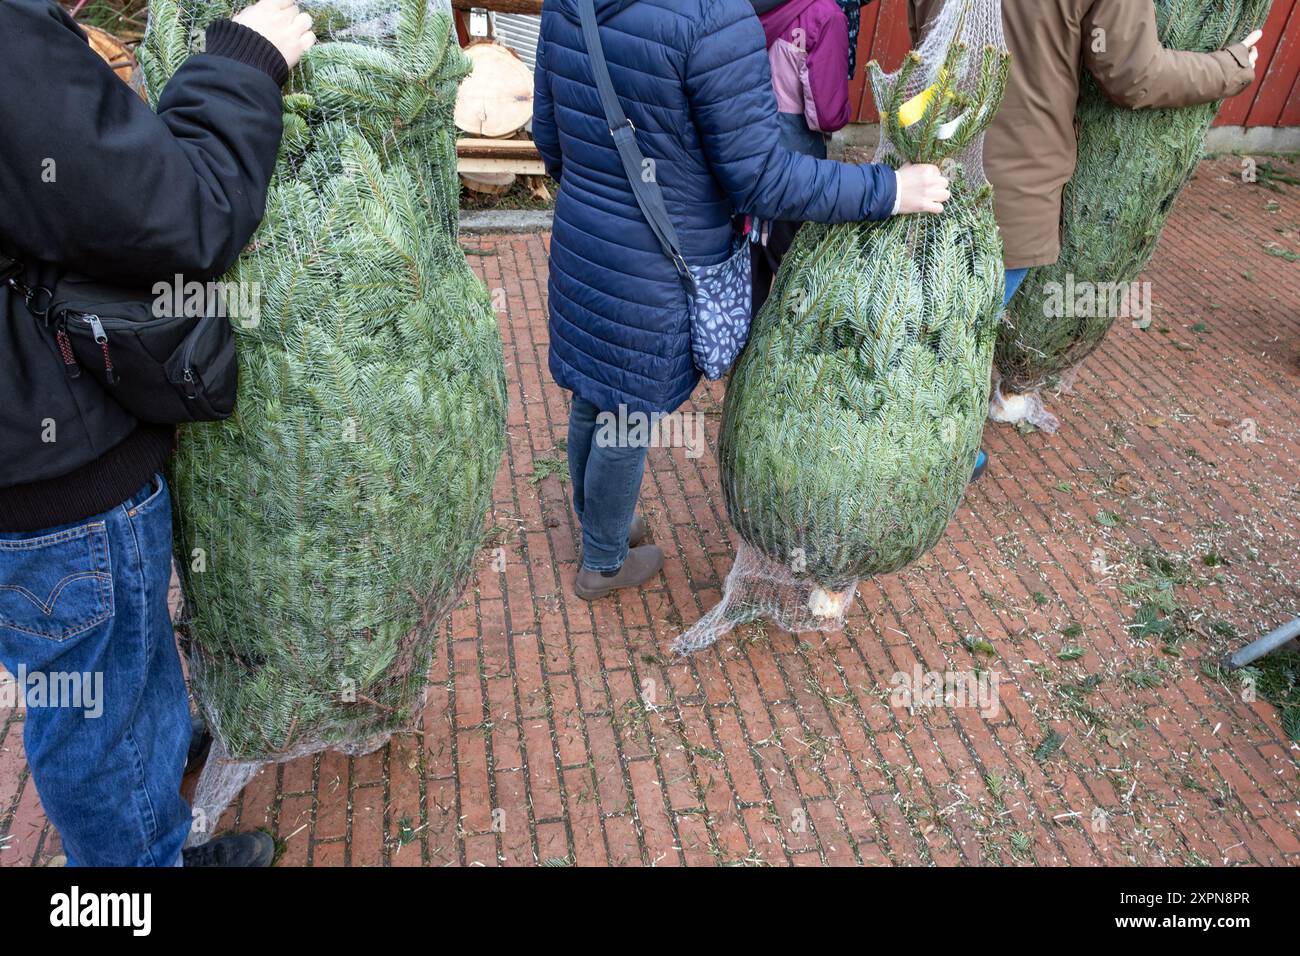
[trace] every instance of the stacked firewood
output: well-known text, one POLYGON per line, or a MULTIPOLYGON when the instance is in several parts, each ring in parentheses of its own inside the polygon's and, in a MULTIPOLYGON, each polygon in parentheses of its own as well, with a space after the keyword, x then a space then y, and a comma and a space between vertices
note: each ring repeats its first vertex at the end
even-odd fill
MULTIPOLYGON (((504 193, 520 178, 537 199, 549 199, 544 167, 528 132, 532 114, 533 80, 531 69, 510 46, 491 38, 471 39, 463 31, 464 52, 474 65, 471 74, 462 84, 456 101, 455 124, 464 135, 457 141, 458 171, 465 187, 479 193, 504 193)), ((453 5, 461 16, 471 10, 532 14, 540 13, 541 0, 453 0, 453 5)))

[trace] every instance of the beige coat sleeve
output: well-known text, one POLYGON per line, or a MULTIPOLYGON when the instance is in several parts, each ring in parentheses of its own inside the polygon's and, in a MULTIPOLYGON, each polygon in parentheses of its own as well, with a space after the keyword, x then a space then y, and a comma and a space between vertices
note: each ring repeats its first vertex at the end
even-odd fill
POLYGON ((1160 43, 1153 4, 1148 0, 1095 0, 1082 21, 1084 64, 1106 94, 1117 103, 1130 108, 1183 107, 1212 101, 1239 94, 1255 80, 1247 48, 1239 43, 1227 49, 1207 54, 1165 49, 1160 43))

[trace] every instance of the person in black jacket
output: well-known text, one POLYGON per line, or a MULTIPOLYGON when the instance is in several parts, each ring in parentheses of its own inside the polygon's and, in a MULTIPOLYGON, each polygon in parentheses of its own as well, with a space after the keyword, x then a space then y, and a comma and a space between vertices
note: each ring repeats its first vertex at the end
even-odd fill
POLYGON ((260 222, 282 132, 281 86, 312 42, 311 19, 288 0, 265 0, 207 28, 205 51, 186 62, 163 90, 156 115, 90 48, 83 32, 53 0, 0 0, 0 254, 17 263, 0 284, 0 659, 25 694, 25 751, 44 810, 58 830, 71 865, 269 865, 274 846, 265 834, 230 837, 181 854, 192 820, 179 788, 190 737, 187 695, 168 610, 171 563, 171 502, 161 469, 173 446, 172 428, 142 425, 115 403, 90 374, 68 377, 54 336, 39 318, 44 292, 69 270, 117 285, 144 286, 175 276, 206 282, 229 269, 260 222))

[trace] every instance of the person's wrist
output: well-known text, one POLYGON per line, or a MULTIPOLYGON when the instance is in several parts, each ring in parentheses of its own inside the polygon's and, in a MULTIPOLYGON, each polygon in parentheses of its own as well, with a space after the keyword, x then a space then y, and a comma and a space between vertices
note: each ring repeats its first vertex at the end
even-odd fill
POLYGON ((290 70, 284 57, 272 42, 255 30, 230 20, 218 20, 209 25, 206 32, 205 53, 212 55, 221 56, 241 62, 265 72, 279 86, 283 86, 288 78, 290 70))

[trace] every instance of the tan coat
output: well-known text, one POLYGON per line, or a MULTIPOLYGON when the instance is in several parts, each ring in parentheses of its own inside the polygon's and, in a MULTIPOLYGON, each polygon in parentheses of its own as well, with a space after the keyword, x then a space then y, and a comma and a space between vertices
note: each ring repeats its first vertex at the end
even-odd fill
MULTIPOLYGON (((1111 100, 1128 108, 1180 107, 1209 102, 1243 92, 1254 80, 1245 45, 1210 54, 1166 50, 1160 45, 1152 0, 1003 0, 1004 32, 1014 62, 1007 96, 985 142, 985 171, 996 192, 996 213, 1005 244, 1006 268, 1013 269, 1054 263, 1061 253, 1060 226, 1063 187, 1073 175, 1077 160, 1077 139, 1074 120, 1083 68, 1088 70, 1111 100)), ((909 0, 909 24, 915 46, 925 27, 941 11, 944 0, 909 0)))

